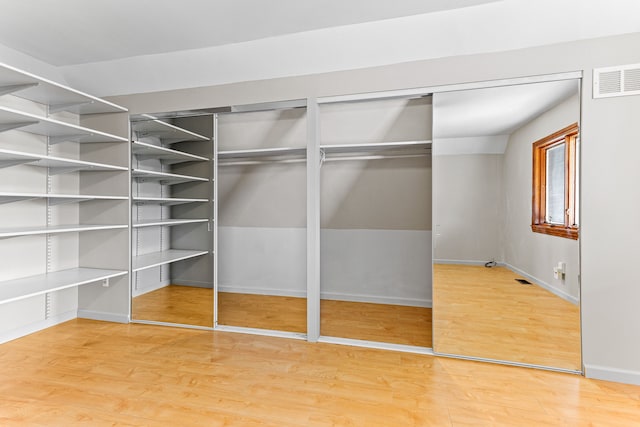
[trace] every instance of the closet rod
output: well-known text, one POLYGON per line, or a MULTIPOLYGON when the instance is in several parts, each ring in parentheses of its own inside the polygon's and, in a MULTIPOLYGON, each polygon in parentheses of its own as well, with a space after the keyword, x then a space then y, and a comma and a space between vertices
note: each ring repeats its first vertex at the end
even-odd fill
POLYGON ((371 155, 349 156, 342 156, 326 155, 323 157, 323 161, 334 161, 357 160, 376 160, 394 158, 409 158, 430 156, 432 154, 429 152, 427 153, 401 154, 379 154, 371 155))
MULTIPOLYGON (((431 156, 430 151, 425 153, 401 154, 381 154, 371 155, 349 156, 322 155, 322 161, 337 161, 360 160, 378 160, 392 158, 409 158, 431 156)), ((280 163, 299 163, 306 162, 306 158, 302 158, 298 159, 273 159, 234 161, 235 162, 225 161, 219 161, 218 164, 220 167, 225 166, 243 166, 280 163)))
POLYGON ((256 165, 263 164, 286 163, 295 163, 306 162, 306 158, 297 158, 293 159, 273 159, 251 160, 230 161, 226 160, 218 159, 218 166, 233 166, 256 165))

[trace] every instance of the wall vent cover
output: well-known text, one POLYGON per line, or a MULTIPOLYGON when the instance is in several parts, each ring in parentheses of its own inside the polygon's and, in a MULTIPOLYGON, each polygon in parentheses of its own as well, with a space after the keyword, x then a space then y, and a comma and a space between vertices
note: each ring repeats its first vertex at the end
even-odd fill
POLYGON ((594 69, 593 88, 593 98, 600 98, 631 95, 640 95, 640 64, 634 64, 632 65, 627 65, 594 69))

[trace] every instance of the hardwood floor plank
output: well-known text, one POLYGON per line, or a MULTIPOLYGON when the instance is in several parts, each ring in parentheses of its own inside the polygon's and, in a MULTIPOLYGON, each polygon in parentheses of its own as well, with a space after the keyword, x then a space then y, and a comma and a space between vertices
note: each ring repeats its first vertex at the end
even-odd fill
POLYGON ((458 426, 462 425, 521 426, 631 426, 640 419, 640 387, 590 380, 574 375, 413 354, 250 335, 135 324, 127 325, 86 320, 74 320, 22 338, 0 345, 0 425, 70 425, 291 426, 458 426))

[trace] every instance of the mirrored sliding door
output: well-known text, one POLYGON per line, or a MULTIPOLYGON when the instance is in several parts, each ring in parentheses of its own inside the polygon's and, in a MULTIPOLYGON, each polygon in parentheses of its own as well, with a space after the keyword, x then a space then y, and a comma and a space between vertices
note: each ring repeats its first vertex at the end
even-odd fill
POLYGON ((578 79, 563 80, 441 93, 434 94, 433 190, 434 258, 434 351, 438 353, 556 368, 571 371, 581 371, 579 261, 579 157, 580 83, 578 79))

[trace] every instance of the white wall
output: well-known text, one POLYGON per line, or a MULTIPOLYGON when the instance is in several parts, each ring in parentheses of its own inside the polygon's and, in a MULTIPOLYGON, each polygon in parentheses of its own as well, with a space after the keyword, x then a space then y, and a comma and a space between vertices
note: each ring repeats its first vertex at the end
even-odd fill
POLYGON ((113 101, 127 106, 137 112, 200 108, 315 96, 430 86, 535 75, 580 70, 584 70, 582 110, 582 163, 583 173, 581 249, 582 253, 582 284, 583 358, 588 376, 605 379, 613 379, 640 384, 640 341, 635 339, 640 333, 640 310, 636 307, 640 297, 640 289, 637 285, 636 248, 640 246, 640 224, 632 221, 611 222, 611 209, 630 215, 640 210, 640 202, 636 188, 640 178, 640 170, 636 164, 640 154, 636 114, 640 109, 640 97, 635 96, 595 100, 591 98, 592 68, 640 62, 640 32, 627 35, 501 52, 427 60, 367 69, 199 88, 138 95, 114 97, 113 101))

